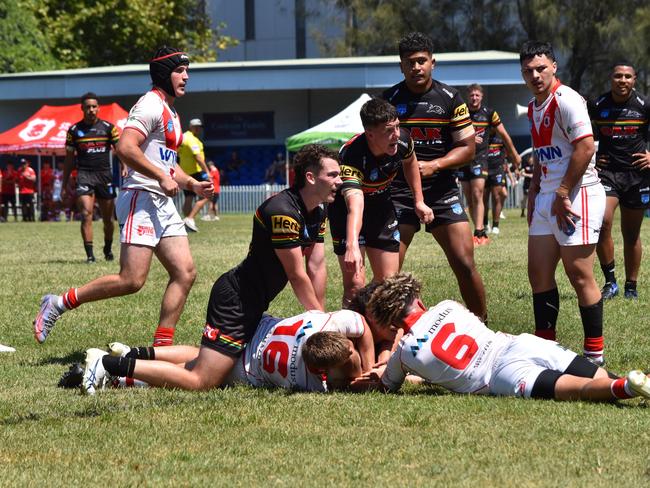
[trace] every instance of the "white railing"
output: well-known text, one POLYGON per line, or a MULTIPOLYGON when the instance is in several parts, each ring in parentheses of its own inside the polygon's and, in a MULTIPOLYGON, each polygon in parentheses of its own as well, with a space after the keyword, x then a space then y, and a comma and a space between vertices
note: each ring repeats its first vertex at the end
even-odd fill
MULTIPOLYGON (((220 213, 253 213, 261 203, 270 197, 286 188, 286 186, 277 184, 273 185, 264 184, 262 185, 233 185, 221 186, 218 204, 220 213)), ((174 200, 176 207, 181 210, 184 198, 182 191, 174 200)), ((207 213, 208 205, 205 205, 201 212, 202 215, 207 213)))

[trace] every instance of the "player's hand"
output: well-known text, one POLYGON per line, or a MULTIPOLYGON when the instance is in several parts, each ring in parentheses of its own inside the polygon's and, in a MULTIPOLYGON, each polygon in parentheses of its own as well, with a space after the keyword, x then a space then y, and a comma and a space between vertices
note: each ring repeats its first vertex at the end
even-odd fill
POLYGON ((551 208, 551 214, 556 216, 558 226, 565 234, 570 235, 575 231, 576 223, 581 218, 580 214, 576 213, 571 206, 572 203, 570 199, 557 194, 551 208))
POLYGON ((418 161, 418 166, 421 177, 430 177, 439 170, 439 164, 435 161, 418 161))
POLYGON ((647 170, 650 166, 650 152, 646 151, 645 153, 634 153, 633 156, 634 159, 632 163, 635 168, 640 171, 647 170))
POLYGON ((159 182, 161 188, 166 196, 173 197, 177 195, 179 191, 179 186, 177 182, 173 178, 166 174, 159 182))
POLYGON ((354 243, 346 246, 346 251, 344 257, 344 266, 346 271, 352 273, 356 276, 363 270, 364 265, 364 261, 358 244, 354 243))
POLYGON ((197 181, 192 184, 192 190, 198 195, 204 198, 210 198, 214 193, 214 187, 211 181, 197 181))
POLYGON ((604 169, 608 166, 609 162, 609 158, 606 154, 602 154, 596 158, 596 166, 597 170, 604 169))
POLYGON ((124 164, 122 164, 121 167, 121 172, 120 170, 121 176, 122 178, 126 178, 128 175, 128 167, 124 164))
POLYGON ((481 144, 483 141, 483 137, 475 134, 475 144, 481 144))
POLYGON ((432 222, 434 218, 434 214, 431 208, 423 202, 417 202, 415 206, 414 210, 419 219, 422 224, 428 224, 432 222))

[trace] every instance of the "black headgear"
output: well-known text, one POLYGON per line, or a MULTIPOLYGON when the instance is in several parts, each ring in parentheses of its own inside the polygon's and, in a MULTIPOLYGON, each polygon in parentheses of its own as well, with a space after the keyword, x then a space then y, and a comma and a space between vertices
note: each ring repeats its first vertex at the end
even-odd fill
POLYGON ((176 97, 171 81, 171 73, 179 66, 184 65, 189 66, 189 58, 187 54, 172 47, 162 46, 155 54, 149 65, 149 70, 153 85, 162 89, 170 96, 176 97))

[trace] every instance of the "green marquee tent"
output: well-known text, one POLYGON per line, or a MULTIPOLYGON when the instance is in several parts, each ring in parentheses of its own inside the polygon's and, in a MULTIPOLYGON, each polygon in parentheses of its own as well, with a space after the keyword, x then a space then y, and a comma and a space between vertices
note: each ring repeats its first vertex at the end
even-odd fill
POLYGON ((363 132, 361 121, 359 114, 361 106, 367 101, 371 99, 369 95, 364 93, 350 105, 340 112, 329 119, 315 126, 297 134, 287 138, 285 144, 288 152, 296 152, 302 147, 308 144, 315 143, 321 144, 338 150, 338 148, 356 134, 363 132))

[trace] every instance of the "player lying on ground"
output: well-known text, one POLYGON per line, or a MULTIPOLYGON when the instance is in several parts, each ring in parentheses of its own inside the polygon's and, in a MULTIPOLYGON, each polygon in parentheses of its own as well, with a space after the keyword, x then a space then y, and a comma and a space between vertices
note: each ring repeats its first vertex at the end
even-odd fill
MULTIPOLYGON (((348 385, 353 379, 370 370, 374 363, 374 349, 372 335, 363 317, 357 313, 347 309, 331 313, 310 311, 297 316, 281 319, 266 315, 261 319, 254 336, 223 385, 247 384, 257 387, 277 387, 295 390, 324 392, 332 388, 342 388, 348 385)), ((87 350, 83 377, 80 383, 82 393, 91 394, 106 386, 148 386, 141 380, 147 377, 139 374, 141 366, 152 361, 171 363, 170 367, 192 367, 199 355, 199 348, 190 346, 150 347, 131 348, 119 343, 110 343, 108 352, 95 348, 87 350), (125 369, 128 374, 119 377, 125 369)), ((168 386, 164 381, 152 383, 163 387, 168 386)))
POLYGON ((554 342, 527 334, 515 336, 489 330, 478 318, 459 303, 447 300, 427 310, 420 299, 421 284, 409 274, 398 274, 379 285, 373 293, 366 309, 378 328, 403 329, 404 335, 387 364, 364 375, 367 382, 391 391, 398 391, 408 372, 416 374, 428 382, 442 386, 455 392, 566 400, 606 401, 641 396, 650 399, 650 380, 642 371, 631 371, 626 378, 618 378, 584 358, 554 342))

